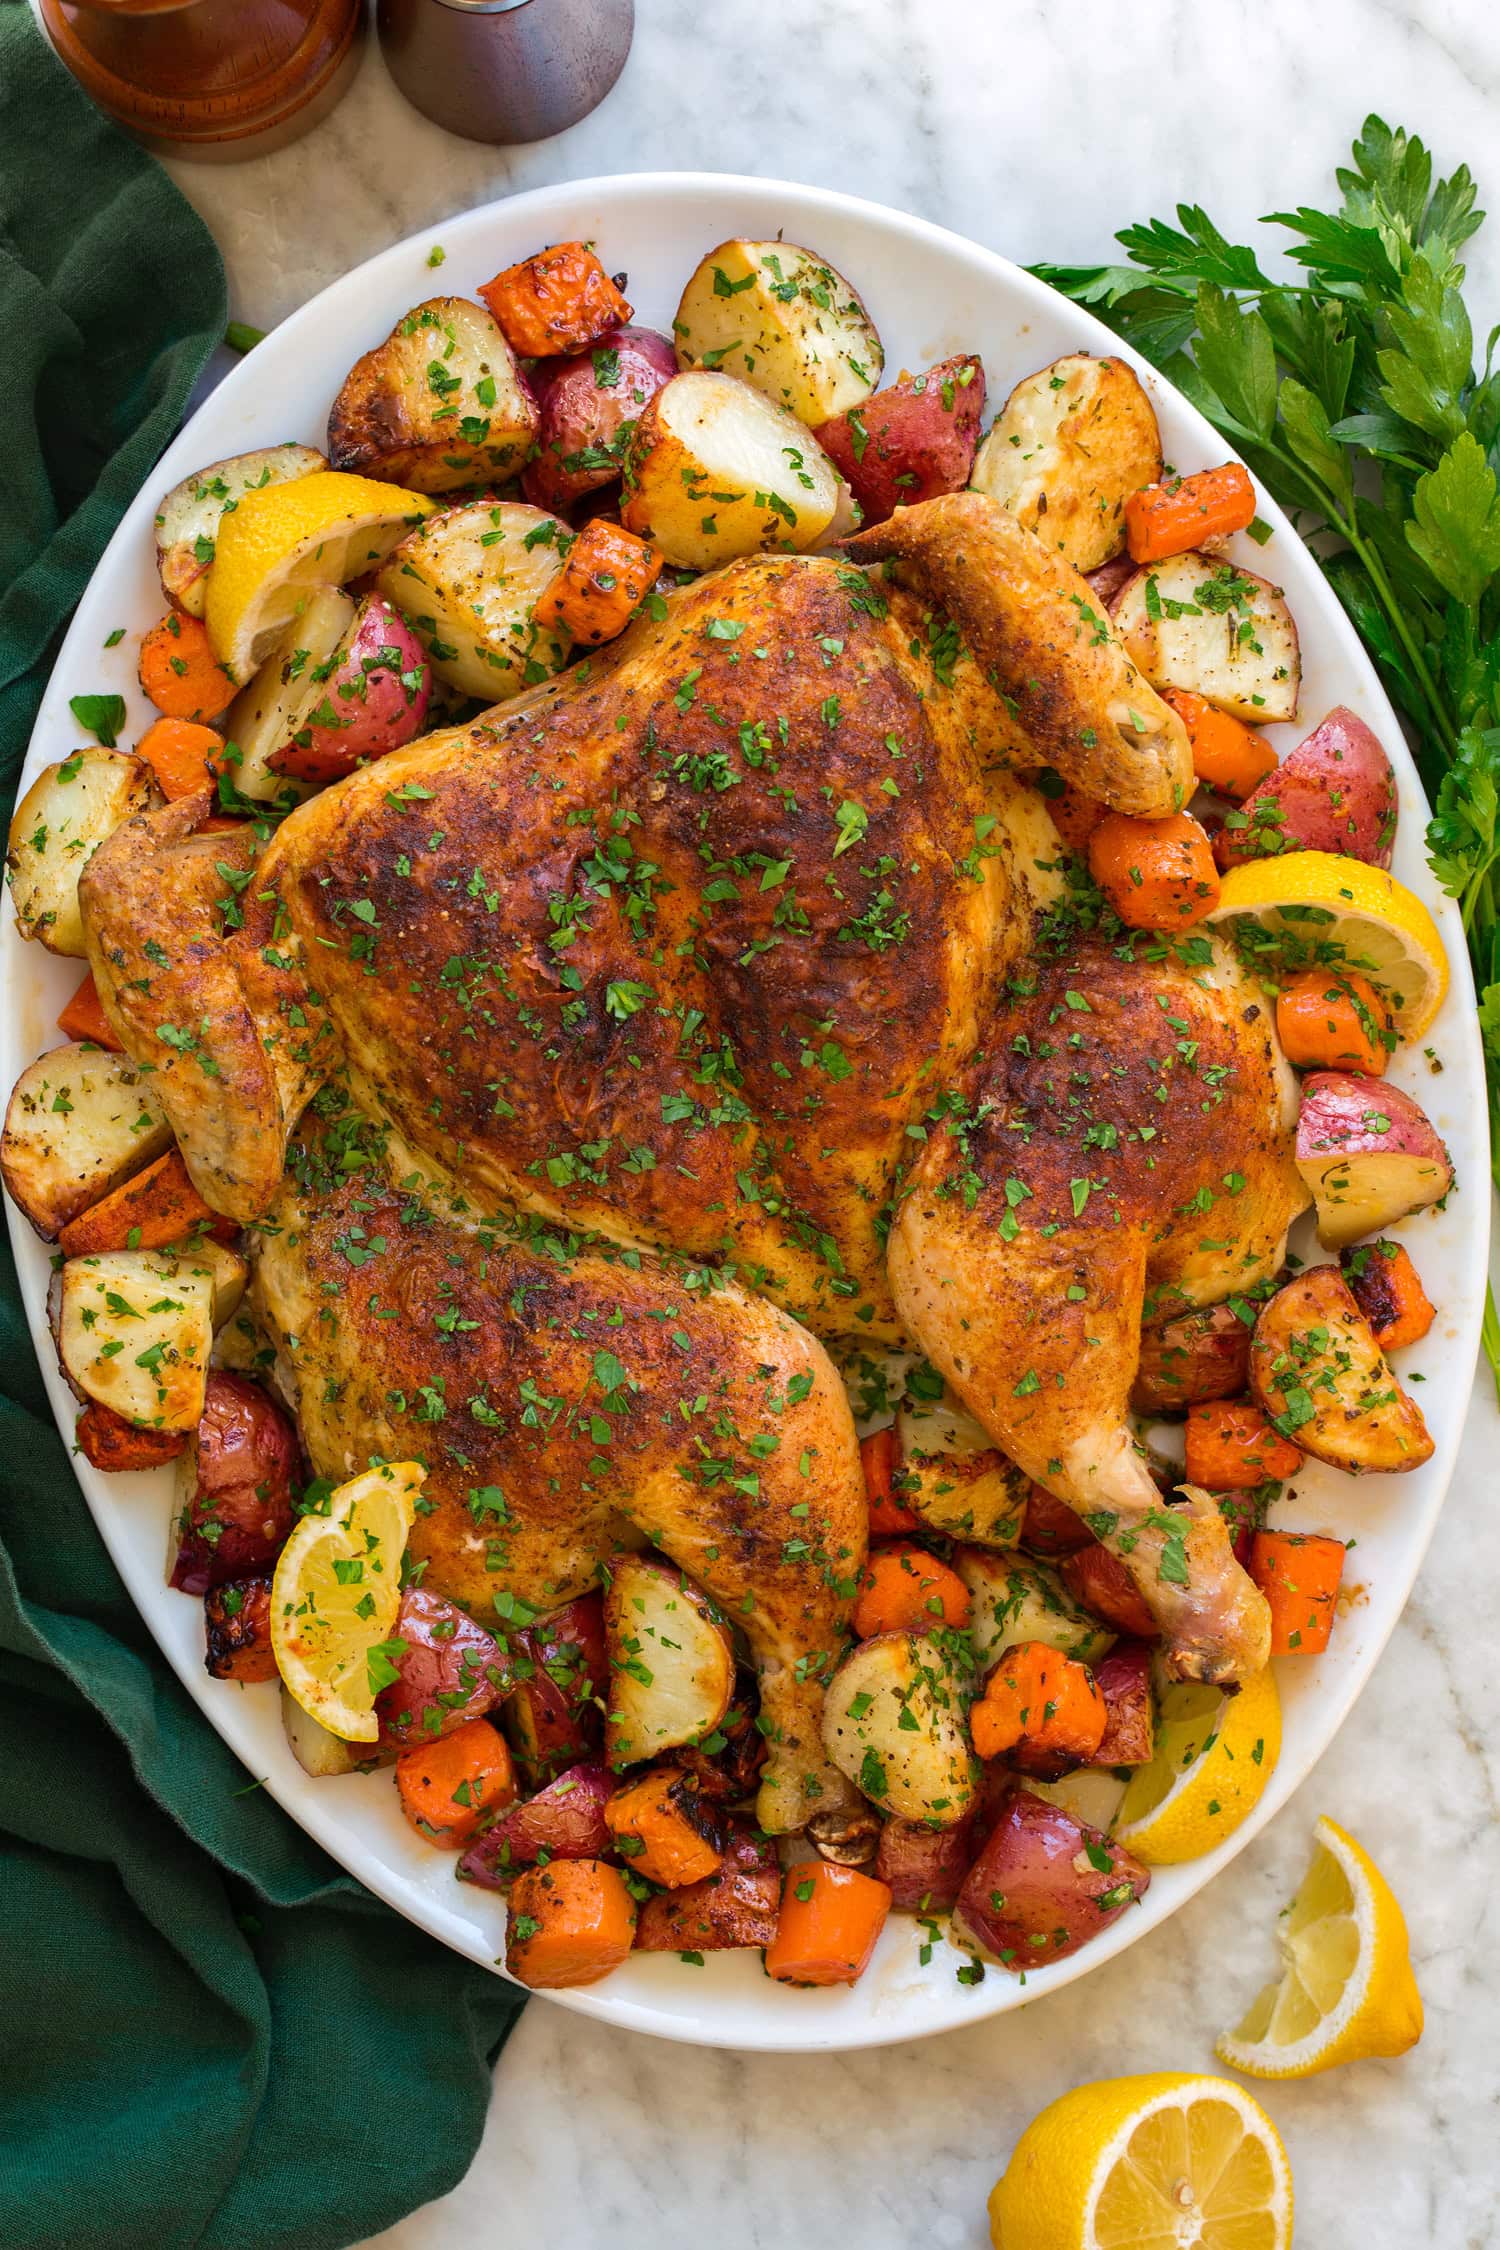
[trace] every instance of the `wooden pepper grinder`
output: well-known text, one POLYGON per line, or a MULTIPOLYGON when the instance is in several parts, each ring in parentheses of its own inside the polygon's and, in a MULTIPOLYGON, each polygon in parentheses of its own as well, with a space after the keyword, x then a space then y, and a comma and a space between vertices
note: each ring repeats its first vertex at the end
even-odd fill
POLYGON ((293 139, 326 115, 345 91, 359 59, 365 0, 38 0, 43 25, 56 51, 96 103, 147 145, 167 154, 224 160, 259 154, 293 139))

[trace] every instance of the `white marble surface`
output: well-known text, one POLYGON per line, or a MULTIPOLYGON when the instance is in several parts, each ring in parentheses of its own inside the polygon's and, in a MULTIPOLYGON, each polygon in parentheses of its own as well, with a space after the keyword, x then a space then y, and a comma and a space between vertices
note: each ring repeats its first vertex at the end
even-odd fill
MULTIPOLYGON (((559 2250, 638 2242, 649 2250, 800 2250, 853 2237, 864 2250, 967 2250, 986 2241, 983 2199, 1028 2116, 1072 2083, 1125 2070, 1212 2067, 1211 2040, 1267 1966, 1274 1912, 1293 1887, 1317 1813, 1330 1811, 1373 1847, 1410 1912, 1429 2028, 1415 2054, 1266 2093, 1296 2167, 1300 2242, 1312 2250, 1474 2250, 1500 2241, 1495 1844, 1500 1741, 1494 1693, 1500 1530, 1494 1493, 1500 1414, 1480 1390, 1451 1499, 1419 1587, 1375 1680, 1336 1744, 1273 1828, 1170 1926, 1042 2006, 937 2041, 846 2058, 733 2057, 656 2044, 533 2002, 501 2060, 485 2146, 462 2187, 382 2237, 377 2250, 500 2250, 533 2238, 559 2250)), ((1500 11, 1479 0, 1157 0, 1148 9, 1025 0, 639 0, 636 51, 604 109, 557 141, 508 153, 454 141, 403 106, 372 51, 350 97, 330 121, 292 150, 225 170, 174 168, 226 248, 236 316, 268 326, 351 263, 478 200, 568 177, 671 166, 804 178, 912 209, 1023 259, 1101 256, 1114 225, 1196 199, 1231 229, 1267 210, 1326 198, 1332 168, 1369 107, 1420 130, 1447 165, 1466 157, 1499 196, 1500 11)), ((1500 221, 1473 261, 1479 327, 1500 315, 1500 221)))

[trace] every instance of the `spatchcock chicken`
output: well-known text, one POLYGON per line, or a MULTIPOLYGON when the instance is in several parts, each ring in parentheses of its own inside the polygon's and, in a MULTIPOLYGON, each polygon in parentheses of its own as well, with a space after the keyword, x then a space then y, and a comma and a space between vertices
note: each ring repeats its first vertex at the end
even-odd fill
POLYGON ((970 491, 912 506, 825 554, 748 556, 706 573, 605 649, 473 722, 411 742, 302 804, 257 854, 253 835, 197 834, 207 803, 191 796, 127 819, 91 861, 80 884, 89 960, 110 1024, 152 1080, 198 1193, 254 1232, 252 1299, 318 1474, 416 1454, 429 1471, 410 1546, 428 1589, 472 1605, 503 1591, 548 1610, 591 1583, 601 1562, 647 1541, 693 1576, 742 1628, 758 1670, 768 1756, 758 1803, 763 1826, 785 1832, 856 1801, 819 1731, 823 1683, 840 1653, 866 1553, 866 1493, 837 1354, 852 1340, 919 1348, 1013 1464, 1082 1516, 1145 1598, 1177 1676, 1233 1685, 1265 1665, 1269 1614, 1207 1496, 1165 1500, 1128 1422, 1144 1305, 1206 1306, 1273 1273, 1307 1193, 1291 1158, 1296 1097, 1264 995, 1204 931, 1101 940, 1070 893, 1038 772, 1129 815, 1173 815, 1194 787, 1187 732, 1107 628, 1089 583, 994 499, 970 491))

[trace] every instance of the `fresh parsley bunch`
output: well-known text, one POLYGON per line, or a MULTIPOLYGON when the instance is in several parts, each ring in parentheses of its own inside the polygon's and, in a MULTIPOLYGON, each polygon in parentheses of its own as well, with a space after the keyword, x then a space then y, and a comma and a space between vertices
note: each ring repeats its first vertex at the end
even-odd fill
MULTIPOLYGON (((1289 230, 1287 253, 1306 278, 1288 285, 1266 277, 1252 248, 1229 242, 1199 206, 1179 205, 1176 227, 1157 219, 1117 235, 1131 263, 1088 267, 1036 265, 1037 276, 1094 311, 1154 363, 1203 411, 1299 522, 1412 732, 1418 765, 1435 812, 1426 836, 1435 877, 1460 904, 1475 971, 1488 1080, 1493 1175, 1500 1182, 1500 553, 1500 372, 1489 363, 1500 330, 1491 333, 1479 372, 1459 253, 1483 221, 1467 167, 1434 184, 1432 157, 1419 140, 1371 115, 1338 178, 1339 208, 1270 214, 1264 223, 1289 230)), ((1489 1304, 1484 1346, 1500 1387, 1500 1327, 1489 1304)))

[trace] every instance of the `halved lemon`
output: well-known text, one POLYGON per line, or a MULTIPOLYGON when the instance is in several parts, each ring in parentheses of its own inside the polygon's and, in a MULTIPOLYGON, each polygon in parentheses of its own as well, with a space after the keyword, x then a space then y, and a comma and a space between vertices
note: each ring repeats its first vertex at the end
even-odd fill
POLYGON ((1161 1694, 1153 1759, 1132 1773, 1113 1830, 1115 1838, 1148 1865, 1175 1864, 1210 1852, 1240 1825, 1258 1802, 1279 1760, 1282 1717, 1273 1673, 1266 1668, 1234 1694, 1195 1682, 1172 1683, 1161 1694))
POLYGON ((335 1489, 327 1513, 303 1516, 280 1555, 272 1582, 271 1643, 281 1679, 298 1705, 329 1732, 346 1741, 370 1742, 379 1735, 374 1700, 393 1672, 390 1656, 380 1657, 395 1628, 401 1597, 401 1563, 425 1472, 417 1463, 400 1462, 368 1470, 335 1489))
POLYGON ((1417 2042, 1423 2029, 1423 2006, 1411 1966, 1407 1928, 1399 1903, 1369 1855, 1347 1832, 1326 1817, 1316 1822, 1313 1861, 1276 1932, 1283 1975, 1263 1988, 1238 2026, 1215 2042, 1218 2057, 1238 2069, 1263 2078, 1302 2078, 1351 2060, 1401 2055, 1417 2042))
POLYGON ((1063 2095, 1026 2128, 988 2202, 995 2250, 1287 2250, 1292 2240, 1293 2188, 1286 2152, 1274 2124, 1247 2090, 1230 2081, 1202 2074, 1156 2073, 1092 2082, 1063 2095))
POLYGON ((1448 989, 1449 975, 1445 946, 1423 901, 1386 871, 1340 855, 1306 850, 1236 865, 1223 879, 1218 904, 1206 919, 1231 936, 1244 954, 1274 970, 1329 967, 1355 971, 1377 986, 1391 1002, 1399 1037, 1414 1041, 1430 1026, 1448 989))
POLYGON ((237 682, 250 679, 317 588, 341 586, 377 567, 435 503, 392 484, 326 470, 290 482, 251 489, 223 516, 207 577, 204 618, 216 656, 237 682))

